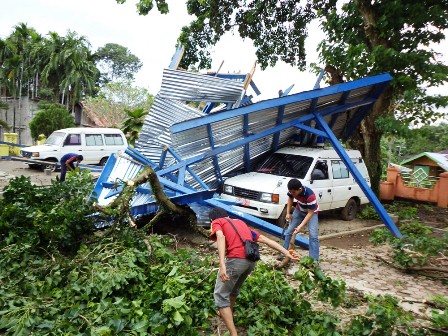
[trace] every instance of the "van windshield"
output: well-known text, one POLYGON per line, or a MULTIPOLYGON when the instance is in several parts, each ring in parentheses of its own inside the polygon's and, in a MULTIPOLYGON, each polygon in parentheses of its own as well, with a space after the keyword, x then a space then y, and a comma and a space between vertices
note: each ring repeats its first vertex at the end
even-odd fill
POLYGON ((64 139, 66 134, 62 132, 53 132, 48 138, 45 142, 45 144, 50 145, 57 145, 57 146, 61 144, 63 139, 64 139))
POLYGON ((303 179, 308 171, 313 161, 313 158, 305 156, 288 154, 278 153, 274 153, 261 163, 256 171, 256 172, 276 175, 279 176, 293 177, 303 179))

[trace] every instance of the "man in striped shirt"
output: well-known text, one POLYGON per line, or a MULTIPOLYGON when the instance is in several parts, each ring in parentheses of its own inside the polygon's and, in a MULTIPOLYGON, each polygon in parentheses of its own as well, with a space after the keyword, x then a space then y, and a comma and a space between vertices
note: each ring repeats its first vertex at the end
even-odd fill
POLYGON ((315 193, 308 187, 303 186, 301 182, 297 179, 291 179, 288 183, 288 194, 289 198, 287 203, 286 220, 289 224, 288 228, 285 233, 284 248, 288 249, 292 235, 299 232, 306 225, 308 225, 309 239, 309 256, 315 259, 315 261, 319 261, 318 219, 318 212, 319 208, 315 193), (291 216, 291 207, 292 209, 294 198, 298 202, 291 216))

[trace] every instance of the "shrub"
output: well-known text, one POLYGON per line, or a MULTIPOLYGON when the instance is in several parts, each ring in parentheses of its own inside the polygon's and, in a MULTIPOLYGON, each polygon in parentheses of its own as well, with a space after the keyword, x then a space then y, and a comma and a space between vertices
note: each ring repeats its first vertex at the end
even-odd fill
POLYGON ((57 104, 43 103, 39 103, 38 107, 41 109, 37 113, 32 120, 29 125, 31 131, 31 135, 34 140, 38 138, 40 134, 44 134, 47 137, 56 130, 75 126, 73 117, 70 114, 62 105, 57 104))

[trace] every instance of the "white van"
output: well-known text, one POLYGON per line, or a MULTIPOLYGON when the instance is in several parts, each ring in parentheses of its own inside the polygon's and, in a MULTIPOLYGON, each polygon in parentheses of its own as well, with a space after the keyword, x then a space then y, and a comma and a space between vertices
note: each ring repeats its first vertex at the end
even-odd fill
MULTIPOLYGON (((48 138, 43 145, 34 146, 22 148, 20 152, 22 157, 34 160, 42 160, 54 163, 59 162, 62 156, 68 153, 74 153, 83 155, 84 159, 82 164, 95 164, 104 165, 110 155, 114 153, 123 152, 128 146, 125 136, 120 129, 112 128, 68 128, 55 131, 48 138)), ((38 166, 55 170, 56 165, 50 165, 46 166, 39 163, 35 164, 30 163, 29 166, 38 166)))
MULTIPOLYGON (((342 208, 341 216, 345 221, 354 219, 360 205, 368 203, 368 199, 334 149, 298 147, 285 147, 272 154, 263 161, 254 172, 244 174, 226 179, 223 186, 222 199, 241 202, 237 207, 245 212, 258 217, 276 220, 278 225, 283 226, 286 212, 287 194, 287 183, 292 178, 297 178, 306 186, 310 187, 316 195, 320 211, 342 208)), ((366 167, 359 151, 355 150, 346 150, 348 155, 370 187, 370 181, 366 167)))

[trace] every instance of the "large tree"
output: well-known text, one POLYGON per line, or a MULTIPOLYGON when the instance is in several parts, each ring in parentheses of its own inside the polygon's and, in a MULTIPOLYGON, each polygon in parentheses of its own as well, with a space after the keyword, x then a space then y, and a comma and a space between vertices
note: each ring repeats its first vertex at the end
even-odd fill
MULTIPOLYGON (((256 54, 261 67, 274 66, 280 59, 303 70, 306 64, 304 43, 308 34, 307 24, 313 20, 318 19, 327 37, 319 44, 320 62, 326 70, 326 80, 330 85, 388 71, 393 77, 393 82, 375 105, 352 138, 351 142, 362 151, 366 159, 372 180, 372 188, 378 193, 381 173, 381 160, 380 141, 383 131, 377 122, 385 118, 395 118, 405 123, 416 122, 429 122, 440 116, 435 112, 435 108, 448 105, 448 96, 429 96, 426 91, 427 87, 440 85, 448 81, 448 66, 433 49, 434 45, 444 40, 448 26, 448 0, 343 0, 309 0, 305 1, 291 0, 187 0, 187 10, 195 18, 189 26, 183 28, 179 41, 187 49, 181 66, 196 64, 200 69, 209 66, 211 49, 227 31, 238 33, 241 37, 251 39, 257 49, 256 54)), ((139 0, 137 5, 142 7, 141 14, 146 14, 152 7, 153 1, 139 0)), ((156 0, 160 12, 166 11, 166 1, 156 0)))
POLYGON ((105 83, 113 81, 130 81, 134 80, 135 73, 139 71, 142 66, 142 64, 139 58, 130 52, 129 48, 113 43, 108 43, 104 46, 99 48, 93 55, 97 65, 101 72, 101 80, 105 83))

